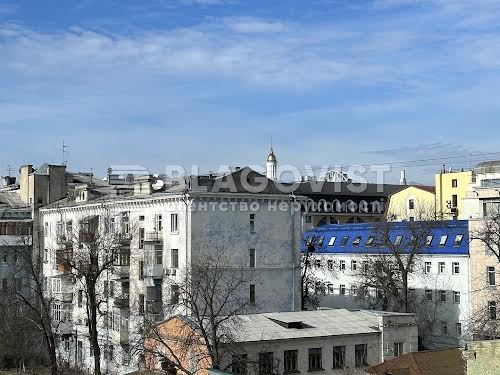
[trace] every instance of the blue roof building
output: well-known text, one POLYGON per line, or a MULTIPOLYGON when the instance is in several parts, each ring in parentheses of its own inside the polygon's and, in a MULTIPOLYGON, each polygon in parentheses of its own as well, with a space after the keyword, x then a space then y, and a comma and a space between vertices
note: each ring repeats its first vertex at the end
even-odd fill
MULTIPOLYGON (((304 252, 310 243, 314 244, 317 252, 327 254, 343 254, 347 253, 360 254, 376 254, 390 251, 377 245, 377 233, 381 231, 377 229, 377 223, 356 224, 325 225, 306 232, 303 237, 301 252, 304 252)), ((469 222, 464 220, 444 221, 435 223, 428 231, 429 237, 426 244, 419 253, 429 255, 469 255, 469 222)), ((395 222, 390 224, 389 236, 392 243, 407 243, 410 239, 412 231, 409 226, 416 226, 419 222, 395 222)))

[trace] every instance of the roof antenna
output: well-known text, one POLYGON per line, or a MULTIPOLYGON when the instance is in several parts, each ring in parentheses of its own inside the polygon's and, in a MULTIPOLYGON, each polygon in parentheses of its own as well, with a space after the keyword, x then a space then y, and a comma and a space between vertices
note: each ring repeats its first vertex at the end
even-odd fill
POLYGON ((12 167, 9 163, 7 167, 8 175, 8 177, 11 177, 12 167))
POLYGON ((61 148, 62 154, 62 165, 65 165, 66 167, 67 163, 66 154, 70 153, 67 151, 68 147, 63 140, 62 145, 62 150, 61 148))

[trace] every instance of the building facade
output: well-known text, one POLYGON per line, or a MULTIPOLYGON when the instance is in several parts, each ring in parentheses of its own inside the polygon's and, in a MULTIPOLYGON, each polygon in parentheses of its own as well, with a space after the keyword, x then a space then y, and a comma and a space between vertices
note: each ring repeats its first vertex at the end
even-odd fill
POLYGON ((263 177, 246 168, 226 176, 201 176, 189 178, 184 183, 155 190, 158 185, 151 176, 137 178, 133 196, 104 196, 94 199, 89 195, 63 200, 40 210, 44 231, 45 264, 43 273, 47 279, 47 293, 54 298, 54 315, 59 322, 61 342, 60 357, 70 365, 89 366, 93 356, 89 342, 84 291, 59 254, 77 251, 75 244, 68 240, 70 236, 78 238, 81 226, 90 218, 96 221, 95 227, 110 228, 120 235, 120 256, 116 264, 101 275, 98 292, 104 297, 103 314, 99 321, 99 339, 104 349, 103 368, 112 373, 126 373, 138 370, 142 359, 131 354, 130 348, 141 338, 141 327, 145 319, 159 321, 169 316, 183 272, 194 263, 222 249, 229 267, 242 269, 250 275, 252 281, 246 293, 254 312, 294 311, 301 307, 300 270, 301 211, 290 209, 291 203, 300 198, 279 192, 271 182, 266 190, 259 193, 250 193, 243 188, 244 184, 263 177), (225 184, 235 186, 236 192, 225 184))
MULTIPOLYGON (((436 347, 456 345, 465 337, 470 316, 471 303, 469 271, 470 266, 468 236, 469 235, 468 221, 451 221, 432 229, 428 236, 428 245, 420 251, 412 267, 408 280, 410 307, 413 302, 418 307, 427 306, 425 310, 433 315, 426 317, 435 323, 425 343, 429 347, 436 347)), ((374 289, 361 293, 360 286, 362 282, 361 270, 365 262, 387 252, 387 248, 381 248, 377 243, 375 238, 378 234, 375 224, 359 224, 357 225, 332 225, 314 229, 305 233, 302 250, 306 251, 307 244, 314 240, 318 258, 310 271, 322 282, 321 287, 317 292, 320 298, 320 306, 332 308, 366 308, 368 302, 372 307, 380 302, 374 289)), ((410 239, 405 237, 410 235, 406 229, 407 223, 390 223, 392 229, 389 235, 391 242, 399 242, 404 245, 410 239)), ((402 247, 401 254, 407 251, 402 247)))
MULTIPOLYGON (((247 374, 263 375, 320 372, 333 375, 350 374, 361 374, 369 367, 418 349, 418 329, 413 315, 370 311, 351 311, 343 309, 245 315, 238 317, 237 323, 240 328, 225 356, 221 367, 236 375, 247 374)), ((180 332, 179 325, 186 325, 186 317, 175 317, 159 324, 161 331, 165 338, 173 337, 180 332)), ((190 370, 197 374, 204 375, 213 364, 194 362, 190 370)), ((149 362, 150 369, 161 370, 161 359, 168 358, 168 352, 164 350, 164 358, 152 357, 149 362)), ((200 347, 197 352, 204 351, 200 347)))

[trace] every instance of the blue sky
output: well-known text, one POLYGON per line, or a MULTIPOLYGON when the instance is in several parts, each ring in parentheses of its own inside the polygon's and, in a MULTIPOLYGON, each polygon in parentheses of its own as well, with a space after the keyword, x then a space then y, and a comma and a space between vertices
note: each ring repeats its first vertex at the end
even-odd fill
MULTIPOLYGON (((376 0, 372 1, 332 0, 289 1, 231 0, 99 0, 65 1, 0 0, 0 161, 3 175, 9 163, 16 167, 24 163, 60 162, 62 139, 70 146, 69 163, 71 170, 96 170, 102 175, 109 165, 136 164, 161 172, 166 164, 200 165, 202 171, 217 169, 220 164, 238 165, 263 164, 272 136, 279 162, 296 165, 350 165, 499 152, 500 81, 500 0, 376 0)), ((411 180, 430 182, 441 161, 406 166, 411 180)), ((469 159, 453 159, 453 167, 469 166, 469 159)), ((396 180, 400 166, 395 166, 392 178, 396 180)), ((486 157, 473 157, 473 162, 486 157)))

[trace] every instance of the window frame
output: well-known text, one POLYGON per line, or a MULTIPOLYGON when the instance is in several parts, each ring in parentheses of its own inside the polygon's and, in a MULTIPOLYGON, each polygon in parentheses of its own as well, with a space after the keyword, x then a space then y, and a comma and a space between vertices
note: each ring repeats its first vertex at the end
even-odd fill
POLYGON ((332 350, 333 356, 333 362, 332 369, 335 370, 340 369, 344 369, 345 367, 345 358, 346 358, 345 354, 346 350, 346 346, 344 345, 342 346, 333 346, 332 350))
POLYGON ((322 356, 322 348, 309 348, 308 351, 308 371, 311 372, 319 371, 323 371, 322 356))

